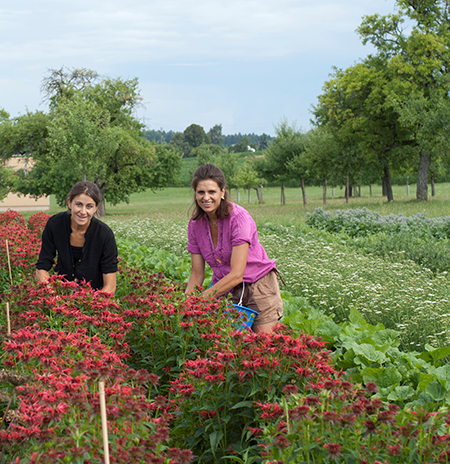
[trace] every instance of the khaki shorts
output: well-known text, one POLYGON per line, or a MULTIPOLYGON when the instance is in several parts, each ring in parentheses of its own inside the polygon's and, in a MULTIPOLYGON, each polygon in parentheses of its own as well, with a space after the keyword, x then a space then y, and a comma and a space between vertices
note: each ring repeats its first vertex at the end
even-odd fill
MULTIPOLYGON (((274 269, 254 283, 245 283, 244 288, 244 292, 241 305, 254 310, 258 312, 258 316, 254 320, 253 326, 262 325, 277 322, 283 316, 283 305, 280 293, 279 284, 275 269, 274 269)), ((238 304, 241 297, 243 284, 242 283, 235 287, 231 295, 231 299, 234 304, 238 304)))

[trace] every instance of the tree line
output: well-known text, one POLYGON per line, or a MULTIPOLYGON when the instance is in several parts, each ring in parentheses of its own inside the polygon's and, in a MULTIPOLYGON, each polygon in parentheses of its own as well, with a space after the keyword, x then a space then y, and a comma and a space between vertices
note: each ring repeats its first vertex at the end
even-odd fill
POLYGON ((222 124, 216 124, 206 132, 203 127, 197 124, 190 124, 183 132, 165 131, 161 128, 160 130, 152 130, 148 129, 144 131, 144 137, 150 141, 161 145, 165 143, 169 144, 179 150, 183 157, 190 157, 193 149, 203 144, 210 144, 228 148, 231 152, 239 152, 252 151, 248 148, 260 151, 266 149, 273 138, 269 135, 264 133, 259 135, 253 133, 249 134, 234 134, 226 135, 222 134, 222 124))

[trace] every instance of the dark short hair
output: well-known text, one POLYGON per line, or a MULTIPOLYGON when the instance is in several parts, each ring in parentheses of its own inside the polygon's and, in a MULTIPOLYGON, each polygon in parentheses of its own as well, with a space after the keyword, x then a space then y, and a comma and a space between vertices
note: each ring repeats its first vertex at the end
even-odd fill
POLYGON ((72 202, 75 197, 81 194, 85 194, 91 198, 95 202, 96 206, 102 201, 103 197, 98 187, 95 183, 88 181, 81 181, 74 185, 69 193, 67 198, 69 202, 72 202))
POLYGON ((197 220, 204 217, 204 212, 197 203, 195 196, 196 189, 199 182, 205 180, 212 180, 216 182, 221 190, 225 189, 224 198, 216 211, 217 218, 223 218, 228 217, 231 211, 232 207, 228 191, 226 189, 226 180, 222 170, 210 163, 207 163, 197 168, 193 175, 192 184, 191 184, 194 191, 194 196, 193 211, 191 219, 193 220, 197 220))

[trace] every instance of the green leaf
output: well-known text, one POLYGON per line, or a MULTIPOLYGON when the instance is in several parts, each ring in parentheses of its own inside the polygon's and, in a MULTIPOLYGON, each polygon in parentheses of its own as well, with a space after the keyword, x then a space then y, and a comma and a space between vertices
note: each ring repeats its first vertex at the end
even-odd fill
POLYGON ((391 391, 387 397, 388 401, 403 401, 415 395, 415 393, 414 389, 410 386, 397 386, 391 391))
POLYGON ((402 376, 401 375, 398 371, 396 367, 392 366, 391 366, 384 370, 380 376, 377 384, 381 387, 386 388, 393 386, 397 384, 402 380, 402 376))
MULTIPOLYGON (((439 360, 445 357, 450 356, 450 347, 445 347, 441 348, 429 350, 420 354, 419 357, 424 360, 433 364, 434 364, 439 360)), ((431 348, 431 347, 427 345, 426 347, 427 349, 431 348)))
POLYGON ((254 404, 252 401, 241 401, 231 407, 230 409, 235 409, 247 407, 252 408, 254 404))
POLYGON ((223 433, 221 430, 217 430, 210 434, 209 438, 210 442, 211 449, 214 454, 216 451, 220 441, 223 437, 223 433))
POLYGON ((353 324, 363 326, 367 323, 362 315, 355 307, 351 307, 350 310, 349 321, 353 324))
POLYGON ((425 389, 425 392, 430 395, 433 399, 435 401, 442 401, 447 393, 447 390, 438 382, 434 381, 429 383, 425 389))

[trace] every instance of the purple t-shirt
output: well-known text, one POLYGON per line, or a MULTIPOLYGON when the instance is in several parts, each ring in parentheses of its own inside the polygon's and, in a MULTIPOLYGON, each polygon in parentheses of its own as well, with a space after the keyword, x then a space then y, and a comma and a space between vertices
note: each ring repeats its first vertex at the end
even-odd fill
POLYGON ((257 229, 254 221, 248 212, 239 205, 233 204, 233 208, 229 216, 218 221, 218 233, 217 248, 213 247, 209 224, 206 214, 203 218, 195 221, 191 220, 188 226, 188 252, 196 254, 201 254, 213 271, 213 282, 216 283, 231 271, 230 263, 233 246, 237 246, 246 242, 249 243, 249 251, 243 281, 247 283, 255 282, 276 267, 275 261, 269 259, 262 245, 259 243, 257 229))

